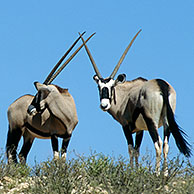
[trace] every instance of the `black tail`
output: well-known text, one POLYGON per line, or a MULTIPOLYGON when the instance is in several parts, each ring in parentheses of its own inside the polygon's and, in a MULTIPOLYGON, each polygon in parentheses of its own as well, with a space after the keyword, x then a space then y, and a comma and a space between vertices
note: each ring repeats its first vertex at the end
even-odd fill
POLYGON ((169 125, 170 131, 175 139, 176 143, 177 146, 181 153, 183 153, 186 157, 190 157, 192 154, 191 149, 191 145, 186 141, 188 140, 184 139, 188 137, 186 133, 179 127, 175 120, 173 111, 172 110, 170 106, 169 102, 168 100, 167 107, 167 117, 169 125))
POLYGON ((175 139, 177 147, 178 147, 179 151, 185 155, 186 157, 190 157, 192 155, 191 146, 187 141, 186 138, 188 137, 184 131, 179 127, 175 120, 174 114, 170 105, 169 100, 169 86, 165 81, 158 79, 157 82, 160 88, 163 95, 164 102, 164 106, 165 104, 167 108, 167 118, 169 125, 169 127, 170 131, 175 139))

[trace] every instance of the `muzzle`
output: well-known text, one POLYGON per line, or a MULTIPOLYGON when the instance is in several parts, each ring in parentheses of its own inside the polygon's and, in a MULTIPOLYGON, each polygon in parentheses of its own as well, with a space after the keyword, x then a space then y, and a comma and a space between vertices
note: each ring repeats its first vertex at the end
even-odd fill
POLYGON ((110 108, 111 104, 111 100, 108 88, 107 87, 103 87, 105 88, 102 88, 100 97, 101 101, 100 108, 104 111, 106 111, 110 108))
POLYGON ((105 111, 109 110, 111 106, 110 101, 109 99, 101 99, 101 101, 100 108, 104 111, 105 111))

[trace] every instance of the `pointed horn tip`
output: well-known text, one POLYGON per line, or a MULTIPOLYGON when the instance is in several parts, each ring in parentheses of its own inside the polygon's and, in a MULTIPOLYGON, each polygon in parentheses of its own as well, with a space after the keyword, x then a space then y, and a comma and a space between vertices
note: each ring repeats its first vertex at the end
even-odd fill
POLYGON ((85 31, 82 33, 79 32, 79 35, 82 36, 87 32, 85 31))
POLYGON ((79 38, 83 36, 86 32, 85 30, 83 33, 78 32, 78 33, 80 37, 79 38))
MULTIPOLYGON (((81 34, 80 32, 77 33, 81 36, 84 36, 82 35, 86 33, 86 30, 85 32, 81 34)), ((96 33, 95 31, 91 36, 95 35, 96 33)))
POLYGON ((141 28, 137 33, 137 36, 142 30, 141 28))
POLYGON ((142 30, 143 29, 140 29, 133 38, 128 46, 125 50, 125 51, 122 56, 115 68, 110 76, 110 78, 114 78, 114 77, 116 74, 118 70, 126 55, 129 49, 133 43, 134 41, 142 30))
POLYGON ((92 36, 96 34, 96 33, 95 31, 92 35, 92 36))

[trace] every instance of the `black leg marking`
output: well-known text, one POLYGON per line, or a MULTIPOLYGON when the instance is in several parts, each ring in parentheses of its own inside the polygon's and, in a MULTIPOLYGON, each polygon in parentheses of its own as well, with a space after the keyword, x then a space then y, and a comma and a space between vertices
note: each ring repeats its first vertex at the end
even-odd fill
POLYGON ((169 126, 165 126, 167 127, 164 127, 164 141, 166 136, 167 138, 168 143, 169 142, 170 134, 170 130, 169 126))
POLYGON ((132 132, 129 125, 125 125, 127 126, 123 126, 123 128, 124 134, 127 140, 128 145, 132 145, 132 147, 134 147, 132 135, 132 132))
POLYGON ((51 140, 53 152, 58 152, 58 139, 56 135, 52 135, 51 138, 51 140))
POLYGON ((136 133, 135 147, 135 150, 138 150, 141 144, 143 136, 144 131, 143 130, 136 133))
POLYGON ((142 114, 145 121, 150 135, 154 143, 157 142, 159 142, 158 133, 156 129, 156 127, 152 119, 146 116, 145 112, 146 111, 142 110, 142 114))
POLYGON ((9 129, 7 137, 7 141, 6 148, 7 156, 10 157, 10 155, 12 159, 16 164, 17 162, 17 150, 18 144, 21 138, 22 132, 23 131, 19 128, 15 128, 17 129, 13 129, 11 130, 9 129))
POLYGON ((66 134, 63 138, 62 148, 61 152, 63 153, 61 153, 62 155, 67 152, 67 150, 71 137, 71 135, 68 135, 66 132, 66 134))
POLYGON ((24 143, 20 152, 19 155, 22 160, 25 160, 23 161, 22 162, 22 163, 26 163, 27 156, 30 150, 34 140, 34 138, 26 140, 25 139, 24 137, 24 143))

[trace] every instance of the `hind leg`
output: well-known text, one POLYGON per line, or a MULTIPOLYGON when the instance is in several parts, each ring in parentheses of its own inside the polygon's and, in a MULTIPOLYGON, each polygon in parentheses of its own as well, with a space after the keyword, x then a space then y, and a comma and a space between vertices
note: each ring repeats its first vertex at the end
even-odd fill
POLYGON ((139 151, 143 136, 143 132, 145 131, 140 131, 136 133, 135 145, 135 149, 134 153, 135 157, 135 162, 137 168, 138 166, 138 161, 139 155, 139 151))
POLYGON ((164 176, 167 176, 168 175, 168 171, 167 158, 168 153, 169 149, 169 145, 168 145, 170 134, 169 126, 167 121, 166 116, 163 121, 164 133, 163 148, 164 161, 163 168, 164 172, 164 176))
POLYGON ((23 145, 21 150, 19 154, 19 158, 21 163, 24 164, 26 163, 27 157, 28 154, 30 150, 32 145, 35 138, 28 132, 30 131, 25 130, 24 134, 23 135, 23 145))
POLYGON ((70 135, 66 133, 66 134, 63 139, 61 153, 61 158, 65 160, 66 160, 67 149, 71 138, 71 135, 70 135))
POLYGON ((155 166, 156 174, 159 174, 160 172, 161 152, 162 154, 162 141, 158 133, 158 132, 157 128, 158 129, 157 125, 158 127, 158 122, 154 122, 153 119, 148 116, 149 115, 144 112, 146 111, 142 111, 142 114, 147 126, 148 130, 153 142, 154 142, 155 149, 156 153, 156 164, 155 166))
POLYGON ((7 137, 6 150, 8 161, 8 163, 14 162, 17 163, 17 150, 18 144, 20 140, 22 135, 22 131, 21 128, 17 128, 13 129, 9 128, 8 134, 7 137))

